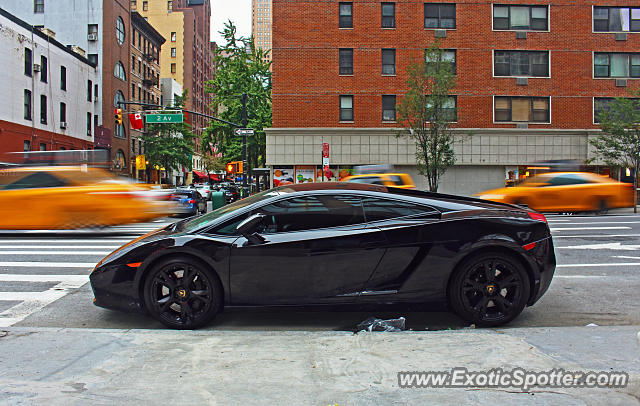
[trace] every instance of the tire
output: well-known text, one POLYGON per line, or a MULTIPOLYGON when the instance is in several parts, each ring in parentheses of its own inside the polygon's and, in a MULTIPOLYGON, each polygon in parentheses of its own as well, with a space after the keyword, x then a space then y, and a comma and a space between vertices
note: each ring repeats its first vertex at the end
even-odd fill
POLYGON ((175 257, 161 262, 152 268, 146 276, 143 290, 145 306, 149 313, 156 319, 168 327, 176 329, 195 329, 207 324, 215 317, 221 308, 222 290, 216 276, 210 269, 200 262, 187 257, 175 257))
POLYGON ((447 294, 449 302, 455 313, 468 322, 478 326, 491 327, 506 324, 519 315, 525 307, 529 299, 531 287, 529 276, 520 262, 511 255, 502 253, 485 253, 473 256, 463 261, 454 271, 450 281, 447 294))
POLYGON ((603 200, 599 200, 596 204, 596 210, 594 211, 596 215, 605 215, 608 213, 609 209, 606 200, 602 199, 603 200))

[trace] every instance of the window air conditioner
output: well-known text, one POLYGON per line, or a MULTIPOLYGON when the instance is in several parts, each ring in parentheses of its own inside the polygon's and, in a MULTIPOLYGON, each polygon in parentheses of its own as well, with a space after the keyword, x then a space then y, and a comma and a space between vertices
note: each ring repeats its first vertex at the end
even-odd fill
POLYGON ((88 38, 89 41, 97 41, 98 37, 98 34, 96 33, 89 33, 87 38, 88 38))
POLYGON ((67 123, 65 122, 60 122, 60 128, 62 129, 66 129, 67 125, 67 123))
POLYGON ((40 72, 41 68, 40 64, 34 64, 33 67, 34 72, 40 72))

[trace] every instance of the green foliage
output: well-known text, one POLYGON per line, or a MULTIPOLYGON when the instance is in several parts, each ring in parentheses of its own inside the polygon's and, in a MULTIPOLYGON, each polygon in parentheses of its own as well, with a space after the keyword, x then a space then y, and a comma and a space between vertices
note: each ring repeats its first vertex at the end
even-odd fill
POLYGON ((457 109, 451 102, 451 91, 456 82, 456 76, 451 67, 451 63, 445 59, 445 51, 439 47, 439 43, 434 43, 425 53, 425 59, 409 65, 407 85, 409 90, 398 105, 398 115, 405 128, 399 135, 411 137, 416 142, 416 157, 420 173, 427 177, 430 191, 437 192, 440 178, 455 162, 455 156, 453 148, 454 137, 450 127, 451 121, 456 121, 457 109))
MULTIPOLYGON (((180 170, 183 166, 191 169, 192 162, 191 158, 193 154, 193 136, 190 125, 186 123, 164 123, 162 124, 147 124, 146 132, 141 138, 144 142, 146 158, 152 167, 156 166, 163 167, 167 170, 180 170)), ((175 98, 173 109, 182 109, 188 93, 185 91, 182 96, 175 98)), ((164 111, 163 112, 169 113, 172 111, 164 111)))
MULTIPOLYGON (((637 98, 617 98, 612 102, 597 116, 602 133, 596 138, 589 141, 596 148, 597 154, 603 158, 609 165, 631 167, 634 171, 634 188, 638 189, 638 173, 640 169, 640 97, 640 90, 631 94, 637 98)), ((634 211, 638 210, 634 205, 634 211)))
MULTIPOLYGON (((247 92, 248 128, 255 129, 255 135, 247 137, 248 167, 264 166, 266 145, 264 128, 270 127, 272 122, 271 81, 270 62, 263 61, 267 52, 255 47, 252 38, 236 37, 236 28, 230 20, 221 32, 225 38, 226 44, 215 51, 216 74, 215 79, 207 82, 207 91, 214 94, 214 108, 218 111, 217 117, 241 125, 243 121, 241 95, 247 92)), ((222 153, 225 161, 242 160, 242 137, 235 135, 233 127, 213 120, 202 138, 203 151, 211 151, 210 143, 217 146, 218 151, 222 153)))
POLYGON ((205 170, 208 174, 212 172, 221 172, 226 170, 226 165, 222 158, 220 158, 210 155, 206 155, 202 157, 202 163, 205 170))

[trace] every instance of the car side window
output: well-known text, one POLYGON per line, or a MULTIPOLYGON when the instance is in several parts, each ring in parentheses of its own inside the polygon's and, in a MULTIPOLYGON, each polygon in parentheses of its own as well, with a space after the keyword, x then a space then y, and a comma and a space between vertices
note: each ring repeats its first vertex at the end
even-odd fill
POLYGON ((370 184, 381 185, 385 186, 384 185, 383 181, 378 177, 372 176, 371 177, 367 177, 355 178, 349 181, 356 183, 370 184))
POLYGON ((8 190, 23 189, 44 188, 61 187, 67 185, 64 181, 53 175, 46 172, 37 172, 26 176, 16 181, 5 186, 3 189, 8 190))
POLYGON ((362 199, 364 207, 365 215, 367 222, 370 222, 384 220, 401 217, 418 215, 433 214, 438 213, 436 209, 428 206, 420 205, 415 203, 396 200, 384 199, 370 197, 366 197, 362 199))
POLYGON ((361 200, 358 196, 340 195, 315 195, 295 197, 279 201, 261 208, 257 211, 265 216, 264 224, 258 232, 267 233, 288 232, 360 224, 365 222, 361 200))
POLYGON ((389 178, 391 182, 398 186, 403 186, 404 184, 404 183, 401 177, 396 175, 389 175, 389 178))
POLYGON ((566 174, 562 175, 559 175, 552 178, 548 181, 548 186, 562 186, 569 185, 584 184, 591 183, 590 181, 578 175, 574 174, 566 174))

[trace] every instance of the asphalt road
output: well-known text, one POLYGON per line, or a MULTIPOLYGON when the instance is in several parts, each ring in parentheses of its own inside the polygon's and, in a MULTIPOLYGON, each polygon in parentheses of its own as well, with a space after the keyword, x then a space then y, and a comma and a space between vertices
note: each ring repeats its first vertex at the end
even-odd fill
MULTIPOLYGON (((160 219, 153 223, 127 225, 90 233, 84 231, 50 234, 37 233, 21 234, 0 234, 0 326, 88 328, 164 328, 146 315, 120 313, 96 307, 92 303, 92 294, 88 281, 88 273, 95 263, 114 249, 134 238, 174 220, 160 219)), ((640 325, 640 215, 622 213, 603 216, 548 216, 555 244, 558 267, 549 292, 534 306, 526 309, 509 327, 583 326, 592 323, 599 325, 640 325)), ((381 307, 372 309, 296 310, 233 310, 222 313, 207 329, 228 330, 301 330, 306 331, 354 329, 359 322, 371 316, 383 318, 406 317, 408 329, 421 330, 455 329, 465 327, 465 323, 451 313, 427 311, 421 308, 381 307)))

